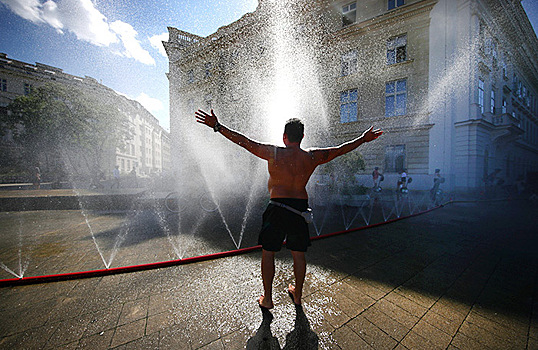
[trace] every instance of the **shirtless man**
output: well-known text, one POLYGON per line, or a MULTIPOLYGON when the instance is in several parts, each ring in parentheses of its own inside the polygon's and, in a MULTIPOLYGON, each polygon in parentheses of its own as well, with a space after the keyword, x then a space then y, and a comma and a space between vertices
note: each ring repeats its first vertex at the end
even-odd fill
POLYGON ((376 139, 381 135, 382 131, 371 128, 364 132, 360 137, 336 147, 303 149, 300 146, 304 134, 304 124, 298 119, 291 119, 286 122, 283 137, 284 147, 257 142, 219 123, 213 111, 209 114, 199 109, 195 114, 197 121, 210 127, 216 132, 220 132, 226 138, 244 148, 256 156, 268 161, 269 180, 268 187, 271 201, 263 215, 263 223, 258 242, 262 245, 262 255, 261 266, 264 294, 258 300, 260 307, 268 309, 273 308, 272 292, 272 285, 275 272, 274 257, 276 252, 281 249, 282 242, 286 237, 286 247, 291 250, 294 263, 295 286, 289 285, 288 292, 296 306, 301 304, 302 292, 306 269, 305 253, 310 243, 308 225, 303 217, 289 210, 285 206, 291 207, 300 212, 306 212, 308 205, 308 195, 306 189, 307 182, 317 166, 328 162, 335 158, 353 150, 362 144, 376 139))

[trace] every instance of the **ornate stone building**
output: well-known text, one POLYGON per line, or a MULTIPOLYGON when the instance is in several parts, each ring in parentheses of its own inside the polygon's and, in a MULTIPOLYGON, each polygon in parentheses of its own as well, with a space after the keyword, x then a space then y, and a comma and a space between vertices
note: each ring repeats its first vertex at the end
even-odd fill
MULTIPOLYGON (((29 94, 35 87, 50 81, 69 86, 74 86, 83 90, 90 90, 117 106, 127 117, 131 137, 126 143, 124 149, 107 149, 103 157, 102 170, 109 175, 116 165, 120 166, 120 172, 129 173, 134 167, 138 174, 147 175, 169 169, 170 165, 170 140, 169 133, 160 126, 158 120, 138 102, 127 98, 119 94, 90 77, 79 77, 65 73, 59 68, 39 63, 31 64, 9 58, 6 53, 0 53, 0 107, 4 108, 17 96, 29 94)), ((4 140, 4 147, 9 140, 4 140)))
POLYGON ((361 149, 368 168, 362 176, 364 184, 370 185, 369 174, 376 165, 382 169, 390 186, 403 168, 414 178, 414 188, 430 189, 435 168, 446 177, 445 189, 481 190, 485 176, 497 169, 506 184, 514 183, 517 178, 538 170, 538 121, 537 117, 538 67, 538 40, 519 1, 499 0, 399 0, 337 1, 326 0, 283 2, 260 0, 256 11, 204 38, 170 27, 169 41, 165 43, 169 59, 171 135, 182 135, 189 129, 196 108, 213 108, 232 126, 255 138, 277 142, 284 120, 297 115, 306 120, 307 130, 306 144, 327 145, 350 140, 372 124, 385 130, 383 137, 361 149))

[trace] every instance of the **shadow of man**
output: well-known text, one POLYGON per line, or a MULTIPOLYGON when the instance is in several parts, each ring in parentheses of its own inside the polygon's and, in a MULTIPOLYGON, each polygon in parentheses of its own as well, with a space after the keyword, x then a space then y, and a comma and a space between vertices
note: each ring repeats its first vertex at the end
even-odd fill
POLYGON ((319 339, 317 335, 310 327, 310 325, 301 305, 295 305, 296 315, 295 321, 294 328, 286 337, 286 342, 284 350, 289 350, 296 349, 305 350, 318 349, 319 339))
POLYGON ((276 349, 281 350, 279 343, 277 338, 273 336, 271 332, 270 325, 273 319, 273 316, 270 311, 261 307, 263 318, 262 322, 255 335, 247 341, 246 350, 274 350, 276 349))

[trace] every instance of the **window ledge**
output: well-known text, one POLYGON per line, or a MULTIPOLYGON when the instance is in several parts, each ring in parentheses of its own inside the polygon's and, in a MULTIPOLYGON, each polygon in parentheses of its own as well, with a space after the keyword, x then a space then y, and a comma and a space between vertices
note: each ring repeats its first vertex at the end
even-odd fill
POLYGON ((395 7, 391 9, 387 9, 386 13, 394 12, 399 10, 408 6, 410 4, 402 4, 404 5, 396 6, 395 7))
POLYGON ((347 79, 347 78, 356 76, 359 72, 357 70, 356 72, 345 75, 338 75, 338 79, 347 79))
POLYGON ((345 25, 341 25, 343 26, 339 29, 345 29, 353 26, 357 24, 358 22, 355 21, 355 22, 345 25))
POLYGON ((404 65, 409 64, 414 62, 414 59, 408 59, 404 61, 391 64, 386 64, 385 67, 392 67, 404 65))

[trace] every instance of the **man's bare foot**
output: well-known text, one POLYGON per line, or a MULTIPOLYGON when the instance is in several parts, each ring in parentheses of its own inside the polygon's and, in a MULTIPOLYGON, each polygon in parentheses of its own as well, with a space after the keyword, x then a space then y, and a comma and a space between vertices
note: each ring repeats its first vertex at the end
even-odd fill
POLYGON ((259 305, 261 308, 268 309, 272 309, 274 306, 272 301, 270 301, 268 302, 265 297, 265 296, 262 295, 258 300, 259 305))
POLYGON ((288 293, 290 297, 296 306, 297 305, 301 305, 301 303, 300 296, 298 299, 296 296, 295 286, 294 286, 290 284, 288 288, 288 293))

